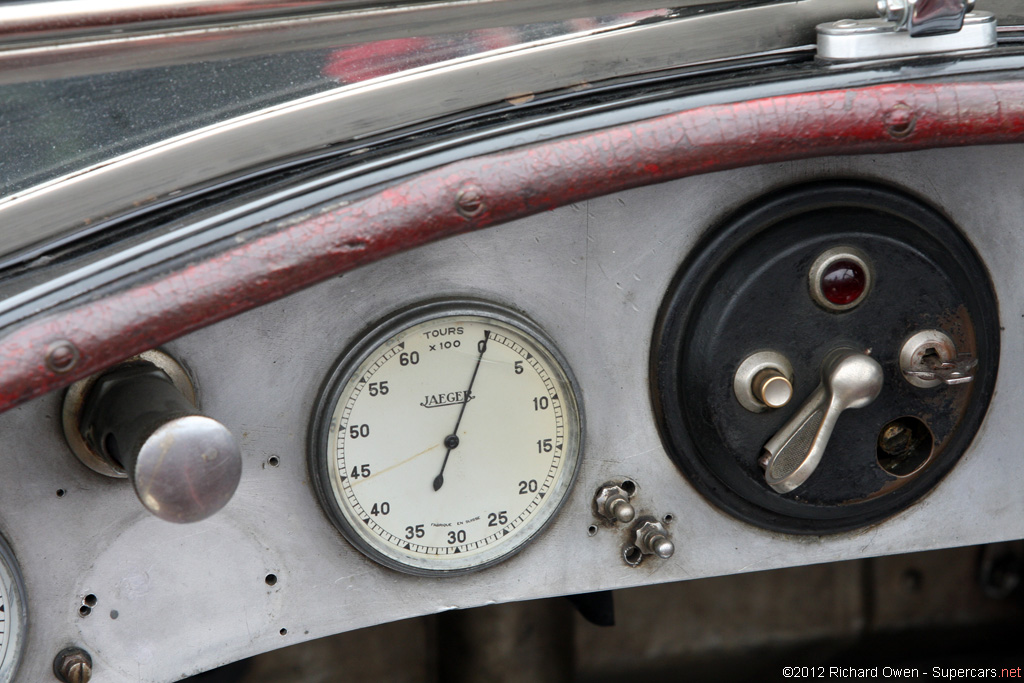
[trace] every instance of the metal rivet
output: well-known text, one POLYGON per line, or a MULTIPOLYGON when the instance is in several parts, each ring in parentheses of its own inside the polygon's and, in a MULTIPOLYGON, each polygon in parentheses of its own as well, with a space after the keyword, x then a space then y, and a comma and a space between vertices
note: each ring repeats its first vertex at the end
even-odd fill
POLYGON ((92 661, 89 653, 80 648, 71 647, 63 650, 56 656, 53 667, 55 676, 65 683, 87 683, 91 680, 92 672, 92 661))
POLYGON ((80 356, 78 349, 70 342, 66 340, 60 340, 50 344, 47 348, 45 361, 48 368, 55 373, 66 373, 72 370, 78 363, 80 356))
POLYGON ((468 185, 462 188, 456 197, 456 204, 458 212, 464 217, 469 218, 476 216, 483 212, 485 205, 483 192, 480 187, 473 185, 468 185))

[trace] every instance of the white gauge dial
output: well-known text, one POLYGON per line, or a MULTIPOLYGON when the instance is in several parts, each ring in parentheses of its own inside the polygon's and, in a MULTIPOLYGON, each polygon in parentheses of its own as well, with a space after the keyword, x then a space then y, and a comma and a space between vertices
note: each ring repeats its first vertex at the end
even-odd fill
POLYGON ((391 567, 416 573, 459 572, 490 565, 517 551, 539 531, 559 507, 574 478, 580 446, 580 413, 572 380, 553 348, 530 323, 508 312, 487 306, 449 303, 424 306, 384 327, 342 360, 328 384, 313 435, 314 467, 324 503, 347 538, 368 555, 391 567))
POLYGON ((13 681, 20 661, 24 643, 26 617, 23 586, 15 558, 6 543, 0 538, 0 683, 7 683, 13 681))

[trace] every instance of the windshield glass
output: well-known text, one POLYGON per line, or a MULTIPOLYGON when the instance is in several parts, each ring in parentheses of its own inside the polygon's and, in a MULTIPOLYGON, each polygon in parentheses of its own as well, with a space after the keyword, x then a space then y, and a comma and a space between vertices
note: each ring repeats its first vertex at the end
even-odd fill
POLYGON ((31 82, 0 85, 0 146, 0 196, 7 196, 170 137, 297 98, 411 69, 514 45, 667 15, 667 9, 601 18, 539 23, 525 26, 386 40, 349 46, 31 82))

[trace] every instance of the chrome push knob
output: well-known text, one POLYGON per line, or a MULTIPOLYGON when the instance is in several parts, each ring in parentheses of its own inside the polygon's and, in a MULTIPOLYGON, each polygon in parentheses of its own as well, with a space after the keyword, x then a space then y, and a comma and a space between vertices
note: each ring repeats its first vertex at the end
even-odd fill
POLYGON ((793 368, 789 360, 778 351, 758 351, 744 358, 736 370, 733 381, 733 387, 736 398, 743 407, 752 412, 762 412, 766 410, 782 408, 791 400, 793 392, 793 368))
POLYGON ((822 370, 822 382, 798 411, 766 444, 759 462, 765 470, 765 479, 770 487, 781 494, 791 492, 806 482, 820 462, 840 414, 848 408, 860 408, 869 405, 879 395, 883 382, 883 371, 879 363, 869 356, 848 348, 833 350, 826 358, 822 370))
POLYGON ((183 395, 164 371, 150 362, 138 361, 124 364, 97 378, 84 398, 79 426, 82 439, 91 451, 102 455, 114 468, 123 470, 131 481, 140 500, 149 511, 168 522, 186 523, 202 520, 218 511, 229 501, 237 487, 241 473, 241 456, 239 446, 228 429, 217 421, 202 415, 188 398, 183 395))
POLYGON ((753 394, 760 402, 769 408, 782 408, 792 399, 793 388, 789 378, 776 369, 766 369, 759 372, 753 379, 753 394))

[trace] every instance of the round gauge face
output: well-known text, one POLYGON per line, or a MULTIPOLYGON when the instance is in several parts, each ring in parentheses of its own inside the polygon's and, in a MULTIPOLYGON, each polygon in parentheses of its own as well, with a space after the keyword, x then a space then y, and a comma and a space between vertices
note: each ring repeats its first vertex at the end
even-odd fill
POLYGON ((454 573, 483 568, 510 556, 537 535, 561 505, 575 477, 581 443, 581 418, 574 382, 556 350, 530 322, 512 313, 485 304, 441 303, 422 306, 378 328, 339 362, 326 386, 312 432, 312 464, 322 502, 345 537, 367 555, 389 567, 417 574, 454 573))
POLYGON ((0 683, 7 683, 13 680, 20 662, 24 641, 26 618, 23 587, 15 558, 4 541, 0 537, 0 683))

